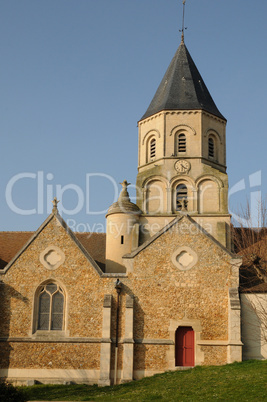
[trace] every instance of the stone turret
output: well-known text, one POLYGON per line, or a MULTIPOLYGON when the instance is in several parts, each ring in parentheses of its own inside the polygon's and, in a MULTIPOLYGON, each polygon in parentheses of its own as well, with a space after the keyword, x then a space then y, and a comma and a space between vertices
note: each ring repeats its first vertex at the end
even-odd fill
POLYGON ((121 183, 122 189, 117 202, 113 203, 108 210, 106 217, 107 219, 106 257, 106 273, 117 273, 126 272, 122 257, 134 249, 138 247, 139 229, 139 217, 141 212, 137 205, 131 202, 127 188, 130 183, 125 180, 121 183))

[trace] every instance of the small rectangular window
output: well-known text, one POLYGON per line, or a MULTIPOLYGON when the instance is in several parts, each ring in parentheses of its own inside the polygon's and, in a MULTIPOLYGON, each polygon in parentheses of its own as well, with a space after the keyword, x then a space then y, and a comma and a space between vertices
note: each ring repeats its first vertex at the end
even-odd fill
POLYGON ((156 154, 156 140, 154 139, 152 139, 150 145, 150 156, 151 160, 153 158, 155 158, 156 154))
POLYGON ((181 152, 186 152, 186 138, 185 134, 180 134, 178 137, 178 150, 179 154, 181 152))
POLYGON ((124 236, 122 234, 121 239, 121 244, 124 244, 124 236))
POLYGON ((213 138, 210 137, 208 141, 208 149, 209 157, 214 158, 214 142, 213 138))

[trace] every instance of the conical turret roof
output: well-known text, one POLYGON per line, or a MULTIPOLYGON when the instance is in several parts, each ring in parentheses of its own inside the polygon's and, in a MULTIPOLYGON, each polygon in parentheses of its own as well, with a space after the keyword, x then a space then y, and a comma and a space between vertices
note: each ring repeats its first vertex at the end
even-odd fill
POLYGON ((211 96, 189 52, 187 48, 182 39, 182 41, 163 78, 146 112, 141 119, 142 120, 163 110, 204 110, 224 120, 226 120, 222 114, 220 113, 211 96))
POLYGON ((117 202, 113 203, 109 208, 106 217, 111 214, 124 213, 129 214, 133 214, 137 215, 141 214, 141 211, 136 204, 132 203, 130 200, 129 194, 127 190, 127 186, 131 183, 129 183, 125 180, 120 184, 122 185, 122 189, 117 202))

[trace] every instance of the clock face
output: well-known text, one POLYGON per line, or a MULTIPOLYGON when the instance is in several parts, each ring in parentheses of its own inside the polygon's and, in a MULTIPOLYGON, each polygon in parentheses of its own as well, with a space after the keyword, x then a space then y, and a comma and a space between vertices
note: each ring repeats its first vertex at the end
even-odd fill
POLYGON ((175 168, 178 172, 182 173, 186 173, 190 170, 191 166, 190 162, 186 160, 178 160, 175 164, 175 168))

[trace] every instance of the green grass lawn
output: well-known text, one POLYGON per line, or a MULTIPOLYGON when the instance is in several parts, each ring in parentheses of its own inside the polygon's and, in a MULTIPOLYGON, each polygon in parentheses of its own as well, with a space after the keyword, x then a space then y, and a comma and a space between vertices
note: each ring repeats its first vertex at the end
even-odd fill
POLYGON ((146 401, 210 401, 214 400, 229 401, 267 401, 267 361, 258 361, 253 360, 222 366, 210 366, 198 367, 184 371, 169 372, 122 385, 106 387, 100 388, 96 386, 80 385, 37 385, 29 387, 24 387, 28 400, 69 401, 135 401, 139 402, 146 401))

